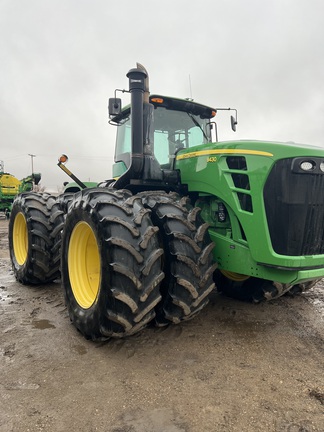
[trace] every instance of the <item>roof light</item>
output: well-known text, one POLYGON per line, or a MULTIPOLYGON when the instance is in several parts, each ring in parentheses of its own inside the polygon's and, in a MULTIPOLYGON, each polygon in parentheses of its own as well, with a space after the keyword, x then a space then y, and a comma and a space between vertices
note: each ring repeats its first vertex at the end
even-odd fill
POLYGON ((215 117, 217 112, 218 111, 214 111, 214 109, 211 114, 211 117, 215 117))
POLYGON ((152 97, 151 102, 153 102, 161 104, 164 102, 163 98, 153 98, 152 97))

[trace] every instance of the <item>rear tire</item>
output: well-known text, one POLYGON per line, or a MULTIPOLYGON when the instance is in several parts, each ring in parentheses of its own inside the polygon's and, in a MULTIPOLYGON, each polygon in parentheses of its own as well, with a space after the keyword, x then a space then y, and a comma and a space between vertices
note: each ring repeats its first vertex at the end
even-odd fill
POLYGON ((62 237, 62 281, 65 292, 67 306, 71 320, 80 332, 87 338, 94 340, 133 335, 155 318, 155 307, 161 299, 159 287, 164 275, 161 269, 163 251, 159 246, 156 227, 152 224, 148 210, 143 207, 141 200, 127 191, 98 188, 84 190, 76 195, 69 206, 62 237))
POLYGON ((32 193, 19 194, 15 199, 13 203, 9 224, 9 242, 10 256, 14 273, 17 280, 24 284, 39 284, 51 282, 59 276, 59 267, 53 263, 52 255, 53 241, 51 234, 52 228, 52 224, 50 220, 52 206, 55 202, 55 197, 48 194, 32 193))
POLYGON ((211 241, 208 234, 208 224, 204 223, 199 214, 201 209, 190 205, 188 197, 181 197, 175 193, 159 192, 145 192, 138 195, 142 197, 144 205, 152 210, 151 218, 155 225, 159 227, 161 243, 164 249, 164 271, 166 276, 161 285, 162 301, 157 307, 156 324, 162 326, 171 323, 176 324, 194 317, 206 306, 209 300, 208 296, 215 287, 213 280, 213 273, 217 266, 213 261, 212 252, 214 245, 211 241))
POLYGON ((75 194, 73 193, 65 193, 57 197, 55 202, 52 207, 51 212, 51 218, 50 218, 53 228, 51 234, 53 240, 52 257, 54 266, 60 269, 61 265, 61 252, 62 236, 62 232, 64 227, 65 219, 66 214, 68 210, 68 207, 73 198, 75 194))

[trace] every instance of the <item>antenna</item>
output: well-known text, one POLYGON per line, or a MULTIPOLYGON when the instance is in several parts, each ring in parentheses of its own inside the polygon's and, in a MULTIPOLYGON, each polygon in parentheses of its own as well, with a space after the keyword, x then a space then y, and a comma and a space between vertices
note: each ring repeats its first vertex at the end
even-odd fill
POLYGON ((32 173, 33 175, 34 173, 34 169, 33 160, 35 156, 36 158, 36 155, 32 154, 28 154, 31 158, 32 173))
POLYGON ((192 90, 191 81, 191 77, 189 73, 189 87, 190 95, 190 99, 193 100, 192 95, 192 90))

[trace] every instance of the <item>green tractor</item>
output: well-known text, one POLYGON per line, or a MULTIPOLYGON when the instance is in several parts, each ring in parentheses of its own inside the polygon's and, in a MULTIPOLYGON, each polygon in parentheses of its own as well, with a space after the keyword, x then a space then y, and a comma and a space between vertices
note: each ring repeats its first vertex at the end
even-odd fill
MULTIPOLYGON (((59 160, 59 166, 83 189, 73 194, 65 193, 58 197, 32 193, 22 194, 14 202, 9 227, 9 236, 11 259, 16 278, 23 284, 39 284, 61 278, 70 318, 83 335, 94 340, 132 335, 151 323, 162 326, 191 319, 203 309, 215 287, 225 294, 235 298, 257 302, 274 299, 288 292, 295 294, 311 288, 324 274, 324 151, 312 146, 255 141, 238 141, 218 142, 216 125, 213 119, 217 110, 193 101, 149 94, 147 71, 140 65, 128 72, 131 105, 122 108, 120 98, 109 99, 109 122, 117 126, 117 137, 112 178, 90 188, 75 177, 65 166, 66 156, 59 160)), ((237 118, 236 114, 231 118, 232 130, 236 128, 237 118)))

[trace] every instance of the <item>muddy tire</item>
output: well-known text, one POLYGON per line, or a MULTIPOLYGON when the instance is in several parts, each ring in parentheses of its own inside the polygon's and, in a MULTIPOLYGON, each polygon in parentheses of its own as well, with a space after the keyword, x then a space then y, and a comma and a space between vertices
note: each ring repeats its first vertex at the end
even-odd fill
POLYGON ((10 256, 14 273, 17 280, 24 284, 38 284, 47 283, 55 280, 59 275, 59 267, 53 263, 53 257, 52 253, 53 245, 53 239, 51 235, 53 226, 50 219, 52 206, 55 202, 55 197, 48 194, 32 193, 24 193, 16 197, 13 204, 9 224, 9 242, 10 256))
POLYGON ((98 187, 104 187, 113 188, 115 183, 116 183, 116 180, 114 179, 111 179, 103 181, 98 184, 98 187))
POLYGON ((259 303, 276 299, 288 292, 291 286, 270 281, 254 277, 250 277, 240 281, 233 280, 227 277, 218 270, 216 270, 214 277, 215 282, 218 291, 227 296, 239 300, 255 303, 259 303))
POLYGON ((52 254, 53 265, 60 269, 61 255, 62 233, 65 221, 65 217, 68 210, 68 207, 72 200, 75 194, 73 193, 67 193, 58 196, 55 202, 52 207, 51 212, 50 220, 53 226, 52 230, 51 235, 53 241, 52 254))
POLYGON ((71 320, 80 332, 87 338, 94 340, 100 340, 112 337, 122 337, 134 334, 139 331, 154 319, 156 306, 161 298, 159 286, 164 276, 162 269, 162 259, 163 251, 159 245, 157 234, 158 229, 152 225, 149 211, 144 208, 139 198, 132 196, 130 192, 97 188, 85 190, 75 195, 69 207, 62 236, 62 261, 61 265, 62 279, 68 309, 71 320))
POLYGON ((205 307, 209 300, 208 296, 215 286, 213 280, 213 273, 218 265, 213 263, 212 252, 214 245, 209 238, 208 229, 208 224, 204 223, 199 214, 201 209, 191 206, 187 197, 181 198, 177 193, 151 192, 140 193, 144 206, 152 210, 151 219, 159 229, 161 244, 164 250, 164 265, 163 270, 166 276, 161 285, 162 301, 157 307, 156 324, 160 326, 172 323, 176 324, 192 318, 205 307))

